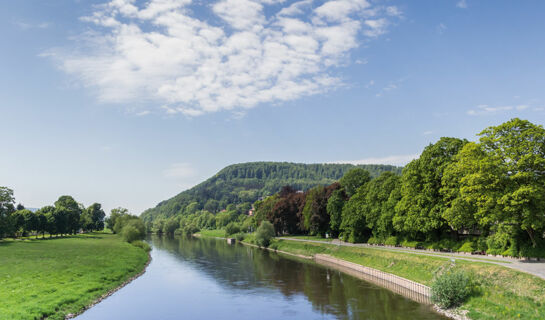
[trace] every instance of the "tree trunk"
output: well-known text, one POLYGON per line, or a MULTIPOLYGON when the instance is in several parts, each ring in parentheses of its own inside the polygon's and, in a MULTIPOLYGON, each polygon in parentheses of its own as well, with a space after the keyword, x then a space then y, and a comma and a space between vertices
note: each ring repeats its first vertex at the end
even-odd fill
POLYGON ((534 237, 534 232, 532 228, 531 227, 527 229, 527 232, 532 242, 532 247, 535 248, 536 248, 537 245, 535 240, 534 237))

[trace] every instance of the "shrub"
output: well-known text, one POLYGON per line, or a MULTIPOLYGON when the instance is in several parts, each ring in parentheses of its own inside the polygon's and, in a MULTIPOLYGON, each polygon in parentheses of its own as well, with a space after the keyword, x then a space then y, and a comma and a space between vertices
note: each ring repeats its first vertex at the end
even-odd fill
POLYGON ((461 252, 471 252, 475 251, 475 246, 474 242, 470 241, 467 241, 462 244, 462 246, 456 251, 461 252))
POLYGON ((226 235, 227 236, 229 236, 240 232, 240 228, 237 223, 231 222, 228 224, 227 225, 225 229, 226 235))
POLYGON ((398 244, 398 240, 397 237, 393 236, 391 236, 386 239, 384 244, 387 245, 392 246, 396 246, 398 244))
POLYGON ((431 286, 431 301, 443 308, 448 308, 455 307, 463 303, 470 293, 470 279, 464 271, 449 270, 441 274, 435 278, 431 286))
POLYGON ((382 243, 379 238, 374 237, 370 237, 367 242, 369 244, 374 245, 378 244, 382 244, 382 243))
POLYGON ((140 235, 139 230, 135 227, 131 225, 127 225, 129 226, 126 226, 122 229, 121 234, 124 240, 128 242, 132 242, 137 240, 141 240, 142 238, 140 235))
POLYGON ((275 233, 273 225, 269 222, 267 221, 263 221, 259 227, 257 228, 255 238, 256 244, 263 247, 267 247, 270 243, 271 239, 274 237, 275 233))
POLYGON ((419 242, 417 241, 413 241, 403 240, 401 243, 402 246, 404 247, 417 248, 415 247, 419 246, 419 242))
POLYGON ((243 241, 245 237, 245 234, 243 233, 238 233, 234 235, 235 239, 238 241, 243 241))
POLYGON ((138 241, 134 241, 130 243, 135 246, 143 249, 147 252, 151 251, 151 248, 148 243, 147 243, 143 241, 137 240, 138 241))

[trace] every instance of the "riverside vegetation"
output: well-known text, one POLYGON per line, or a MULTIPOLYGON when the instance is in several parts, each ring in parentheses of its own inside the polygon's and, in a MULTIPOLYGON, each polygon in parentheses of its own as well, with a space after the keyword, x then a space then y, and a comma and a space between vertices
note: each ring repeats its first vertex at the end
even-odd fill
POLYGON ((148 261, 149 244, 140 241, 145 235, 145 228, 143 223, 138 217, 130 215, 126 209, 119 208, 112 210, 110 217, 106 219, 100 204, 96 203, 87 208, 79 204, 70 196, 61 196, 54 206, 47 206, 34 212, 26 209, 21 205, 15 206, 13 191, 5 187, 0 187, 0 288, 0 319, 63 319, 69 314, 78 313, 103 295, 116 288, 143 270, 148 261), (103 231, 105 223, 115 234, 103 231))
MULTIPOLYGON (((273 225, 276 235, 296 235, 324 237, 337 237, 346 241, 427 249, 520 257, 545 258, 545 131, 542 126, 516 118, 497 126, 490 127, 482 131, 477 142, 454 138, 443 138, 425 148, 421 155, 406 166, 400 175, 395 172, 386 171, 375 177, 363 168, 354 168, 343 175, 338 182, 316 186, 306 190, 285 186, 278 192, 253 203, 250 216, 248 206, 243 204, 228 204, 224 210, 209 211, 194 202, 174 213, 146 216, 148 229, 159 233, 206 234, 208 229, 222 229, 223 236, 229 236, 255 243, 255 234, 245 235, 252 232, 266 220, 273 225)), ((427 285, 435 283, 456 287, 456 277, 449 279, 449 274, 463 275, 461 290, 455 290, 441 303, 440 293, 435 295, 437 302, 445 306, 461 305, 474 319, 517 318, 543 319, 545 284, 542 279, 516 271, 483 263, 460 262, 442 278, 433 276, 449 262, 440 257, 414 257, 401 253, 376 252, 371 249, 338 247, 324 244, 302 244, 279 240, 273 240, 270 247, 300 254, 328 253, 337 257, 396 274, 427 285)))

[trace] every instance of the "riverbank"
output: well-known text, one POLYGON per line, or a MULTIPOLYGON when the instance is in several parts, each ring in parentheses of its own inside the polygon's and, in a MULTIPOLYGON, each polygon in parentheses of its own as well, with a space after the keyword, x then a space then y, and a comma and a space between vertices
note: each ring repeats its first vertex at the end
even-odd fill
POLYGON ((93 233, 66 237, 41 240, 0 240, 0 302, 0 319, 7 319, 64 319, 69 315, 77 314, 98 302, 142 273, 149 262, 149 254, 143 249, 124 242, 119 236, 105 233, 93 233))
MULTIPOLYGON (((475 320, 482 319, 545 319, 545 309, 541 306, 545 305, 545 280, 531 275, 501 266, 479 261, 471 261, 455 260, 456 266, 471 275, 474 283, 472 296, 456 311, 463 314, 467 312, 468 317, 475 320)), ((270 248, 299 255, 312 256, 319 254, 326 254, 339 259, 369 267, 399 276, 427 286, 431 285, 435 271, 453 262, 449 258, 445 257, 418 255, 400 252, 394 252, 371 248, 339 246, 331 244, 306 241, 291 241, 287 239, 275 239, 270 248)))

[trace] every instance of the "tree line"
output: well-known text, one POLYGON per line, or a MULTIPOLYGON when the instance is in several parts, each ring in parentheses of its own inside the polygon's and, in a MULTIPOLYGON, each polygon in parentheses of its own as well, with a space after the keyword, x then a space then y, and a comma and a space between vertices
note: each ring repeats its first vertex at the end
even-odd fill
POLYGON ((128 210, 123 208, 112 209, 110 215, 107 219, 100 203, 94 203, 86 208, 72 197, 67 195, 62 196, 52 205, 46 206, 34 211, 27 209, 21 204, 15 205, 15 200, 12 189, 5 187, 0 187, 0 239, 8 237, 14 238, 27 236, 34 234, 37 239, 40 234, 44 238, 47 233, 49 237, 66 235, 92 231, 103 231, 106 225, 114 233, 118 233, 128 242, 143 239, 146 233, 143 221, 138 217, 130 214, 128 210))
POLYGON ((359 167, 368 170, 374 178, 384 171, 401 172, 401 168, 388 165, 361 165, 357 166, 349 164, 306 164, 282 162, 249 162, 251 163, 234 164, 223 169, 212 177, 198 185, 158 204, 155 208, 149 209, 142 213, 142 218, 146 221, 153 221, 157 219, 167 219, 171 217, 191 214, 195 213, 194 206, 197 206, 196 210, 205 210, 212 213, 216 213, 222 210, 227 210, 227 206, 244 204, 248 206, 260 198, 268 196, 277 192, 285 185, 289 185, 300 190, 307 190, 317 185, 327 185, 339 179, 351 169, 359 167))
POLYGON ((26 236, 34 232, 37 238, 40 233, 44 238, 46 233, 51 236, 56 235, 61 235, 74 234, 81 230, 84 231, 96 231, 104 229, 104 222, 105 214, 100 204, 95 203, 86 208, 82 205, 75 201, 73 197, 66 195, 59 197, 57 201, 51 206, 46 206, 36 211, 27 210, 22 204, 15 205, 15 199, 13 195, 13 190, 6 187, 0 187, 0 238, 26 236))
POLYGON ((497 126, 492 126, 482 131, 477 142, 445 137, 425 148, 419 158, 412 161, 404 168, 401 175, 386 171, 374 179, 365 169, 353 169, 343 176, 338 183, 315 187, 303 194, 287 186, 279 193, 255 203, 257 209, 256 220, 268 220, 273 224, 277 234, 305 234, 338 237, 349 242, 361 242, 477 252, 484 252, 509 256, 545 256, 545 131, 541 125, 535 125, 528 121, 516 118, 497 126))
POLYGON ((475 142, 457 138, 444 137, 426 147, 420 156, 404 167, 401 173, 386 171, 375 177, 363 168, 353 168, 333 184, 316 186, 306 191, 286 185, 277 193, 253 203, 231 204, 217 214, 203 209, 196 201, 183 208, 184 215, 145 221, 149 232, 190 234, 203 229, 224 229, 230 234, 255 231, 263 220, 272 223, 277 235, 302 234, 338 237, 345 241, 474 252, 513 256, 545 257, 545 129, 540 125, 516 118, 499 125, 487 128, 478 134, 479 139, 475 142), (247 215, 252 207, 253 216, 247 215))

